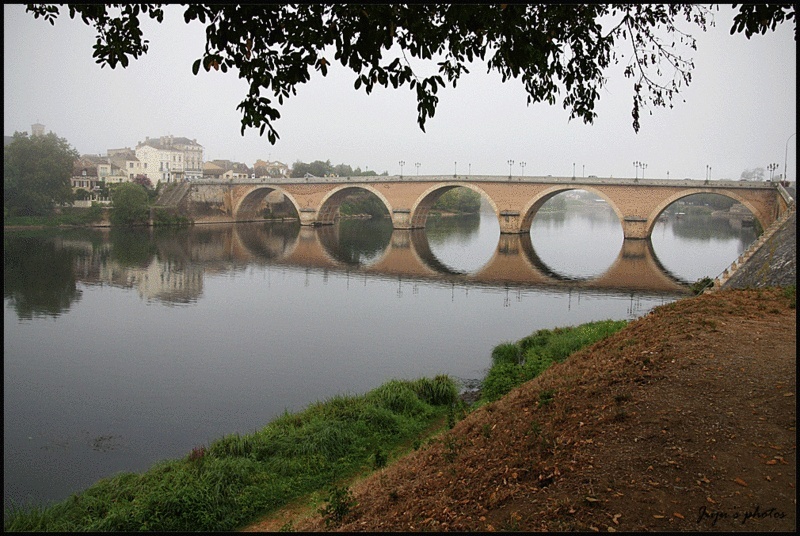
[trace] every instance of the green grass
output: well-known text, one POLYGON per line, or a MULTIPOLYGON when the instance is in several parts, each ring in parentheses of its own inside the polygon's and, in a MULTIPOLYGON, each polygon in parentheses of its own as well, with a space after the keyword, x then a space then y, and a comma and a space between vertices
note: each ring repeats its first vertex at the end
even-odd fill
POLYGON ((87 208, 68 207, 62 208, 60 214, 52 214, 40 216, 10 216, 4 218, 4 226, 35 226, 56 227, 60 225, 85 225, 102 219, 102 210, 99 206, 95 207, 87 208))
POLYGON ((161 462, 143 474, 125 473, 101 480, 83 492, 51 506, 13 506, 5 510, 4 531, 212 531, 235 530, 303 495, 335 485, 339 481, 374 467, 376 452, 391 453, 420 435, 436 421, 444 417, 458 395, 456 383, 447 376, 409 381, 393 380, 361 396, 339 396, 313 404, 300 413, 286 413, 252 434, 224 436, 207 446, 198 446, 181 459, 161 462))
POLYGON ((583 324, 575 327, 557 328, 552 330, 542 329, 514 343, 505 342, 495 347, 492 352, 492 365, 482 383, 480 402, 489 402, 499 399, 517 386, 536 377, 553 364, 561 362, 574 352, 592 344, 622 329, 628 322, 606 320, 583 324))

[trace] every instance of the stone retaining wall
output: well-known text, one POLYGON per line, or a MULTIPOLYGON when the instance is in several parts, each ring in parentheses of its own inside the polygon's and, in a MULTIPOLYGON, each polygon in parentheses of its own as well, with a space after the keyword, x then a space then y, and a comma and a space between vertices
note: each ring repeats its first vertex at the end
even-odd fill
POLYGON ((792 203, 786 213, 772 224, 739 258, 714 281, 713 287, 709 287, 706 291, 737 288, 755 288, 775 286, 788 286, 796 284, 796 204, 792 203))

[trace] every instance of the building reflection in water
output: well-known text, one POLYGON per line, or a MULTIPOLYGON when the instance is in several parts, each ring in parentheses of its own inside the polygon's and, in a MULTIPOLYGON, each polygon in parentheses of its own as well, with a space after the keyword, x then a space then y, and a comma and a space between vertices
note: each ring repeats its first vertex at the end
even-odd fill
MULTIPOLYGON (((346 223, 321 227, 302 227, 294 223, 272 224, 200 225, 184 229, 161 229, 131 232, 101 230, 62 234, 39 240, 57 251, 69 252, 70 262, 38 267, 28 265, 40 257, 43 262, 52 261, 53 255, 32 256, 16 276, 13 267, 6 266, 6 287, 13 287, 13 278, 36 272, 71 271, 60 275, 89 285, 104 284, 136 289, 142 299, 172 304, 191 304, 202 298, 204 274, 240 272, 254 266, 280 266, 300 268, 308 272, 339 273, 349 278, 389 278, 398 280, 398 294, 402 295, 404 282, 412 282, 412 291, 416 292, 418 283, 423 281, 441 284, 487 287, 503 291, 516 287, 644 293, 653 295, 688 293, 688 283, 672 275, 660 264, 648 240, 625 240, 613 264, 597 277, 574 278, 560 274, 546 265, 536 254, 529 235, 500 235, 492 257, 481 267, 470 272, 451 268, 441 261, 432 250, 425 230, 392 230, 391 223, 371 227, 369 232, 346 223)), ((15 241, 24 240, 23 250, 31 251, 30 239, 16 238, 12 235, 6 236, 6 249, 15 247, 15 241)), ((69 299, 58 298, 60 305, 56 309, 67 309, 81 294, 73 293, 69 299)), ((50 303, 37 311, 42 314, 59 314, 50 303)), ((17 290, 18 301, 24 301, 24 290, 17 290)))

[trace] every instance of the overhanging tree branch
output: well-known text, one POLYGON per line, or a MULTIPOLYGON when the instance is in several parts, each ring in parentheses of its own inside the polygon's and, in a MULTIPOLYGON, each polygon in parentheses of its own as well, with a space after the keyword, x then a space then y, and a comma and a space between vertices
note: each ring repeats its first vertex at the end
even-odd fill
MULTIPOLYGON (((591 124, 600 89, 607 82, 603 72, 616 60, 616 41, 630 38, 634 56, 623 75, 634 78, 633 127, 638 133, 640 112, 646 103, 654 107, 672 106, 671 101, 683 84, 690 84, 694 63, 676 52, 676 41, 664 41, 656 35, 660 29, 677 38, 679 43, 695 49, 695 39, 675 26, 679 17, 702 31, 706 30, 708 9, 693 4, 587 5, 510 4, 492 5, 424 4, 382 4, 212 5, 192 4, 185 7, 184 21, 206 23, 206 41, 203 55, 191 65, 194 75, 203 70, 234 70, 249 83, 248 93, 237 107, 242 112, 242 135, 247 128, 256 128, 274 144, 279 137, 273 123, 281 117, 278 107, 312 77, 311 68, 325 77, 330 64, 323 54, 328 46, 335 48, 334 59, 356 74, 354 86, 370 94, 376 85, 416 91, 418 122, 424 132, 427 119, 435 115, 438 89, 447 85, 454 87, 476 57, 483 60, 488 52, 487 70, 499 72, 503 80, 520 79, 526 91, 528 104, 540 102, 555 104, 558 98, 573 117, 591 124), (444 56, 437 64, 438 73, 419 80, 405 55, 425 61, 444 56), (406 63, 402 66, 399 57, 387 64, 380 63, 386 51, 398 45, 406 63), (675 70, 670 84, 660 83, 662 60, 675 70), (623 18, 604 34, 600 22, 621 14, 623 18)), ((145 13, 159 23, 164 19, 161 4, 70 5, 70 17, 79 16, 98 33, 93 55, 101 66, 128 66, 129 57, 137 59, 149 49, 139 27, 139 17, 145 13)), ((747 37, 775 29, 777 24, 795 20, 794 4, 740 5, 730 33, 744 32, 747 37)), ((59 6, 29 3, 26 10, 54 25, 59 12, 59 6)))

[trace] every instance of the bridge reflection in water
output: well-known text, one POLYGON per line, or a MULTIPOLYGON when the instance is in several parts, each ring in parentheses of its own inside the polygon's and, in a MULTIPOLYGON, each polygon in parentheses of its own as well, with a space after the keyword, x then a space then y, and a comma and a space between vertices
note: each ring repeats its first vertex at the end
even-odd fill
POLYGON ((660 294, 688 293, 688 283, 673 275, 660 263, 649 240, 623 240, 622 246, 615 260, 605 272, 595 277, 577 278, 564 276, 549 268, 537 255, 532 244, 530 234, 515 235, 501 234, 493 255, 485 265, 471 273, 452 269, 438 259, 431 249, 426 232, 422 230, 393 230, 385 248, 372 262, 364 263, 350 260, 347 254, 340 249, 339 226, 302 227, 291 232, 277 232, 274 226, 259 224, 244 224, 231 227, 229 254, 238 261, 257 264, 264 261, 272 264, 351 273, 355 272, 382 277, 438 281, 496 287, 517 286, 573 288, 600 291, 633 291, 660 294))

